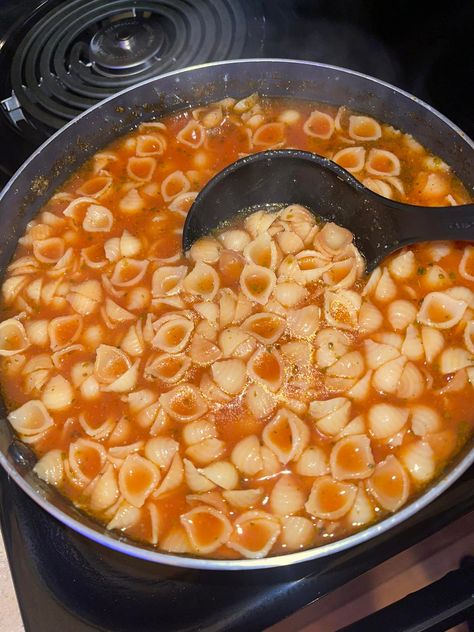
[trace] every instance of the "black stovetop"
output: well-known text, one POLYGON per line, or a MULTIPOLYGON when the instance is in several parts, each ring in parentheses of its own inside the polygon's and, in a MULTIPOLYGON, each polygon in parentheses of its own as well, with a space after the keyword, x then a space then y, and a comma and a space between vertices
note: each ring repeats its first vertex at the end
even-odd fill
MULTIPOLYGON (((371 541, 336 556, 283 569, 248 572, 201 572, 167 567, 136 560, 97 545, 63 526, 38 507, 0 471, 0 521, 25 627, 32 632, 85 632, 99 630, 130 632, 188 630, 261 630, 336 588, 433 533, 474 508, 473 468, 436 501, 405 523, 371 541)), ((474 65, 469 63, 474 32, 474 4, 460 0, 451 0, 449 7, 426 1, 382 5, 379 1, 312 0, 71 0, 70 5, 98 3, 102 9, 111 1, 127 6, 162 5, 174 10, 189 5, 203 11, 219 5, 218 10, 246 16, 248 22, 228 53, 233 57, 258 56, 308 59, 347 67, 384 79, 417 95, 444 113, 472 136, 474 129, 469 91, 474 83, 474 65)), ((45 12, 61 5, 60 0, 2 0, 0 15, 0 101, 11 96, 10 65, 26 33, 38 24, 45 12)), ((40 120, 15 129, 0 111, 0 186, 50 132, 40 120)), ((219 59, 219 51, 208 55, 208 60, 219 59)))

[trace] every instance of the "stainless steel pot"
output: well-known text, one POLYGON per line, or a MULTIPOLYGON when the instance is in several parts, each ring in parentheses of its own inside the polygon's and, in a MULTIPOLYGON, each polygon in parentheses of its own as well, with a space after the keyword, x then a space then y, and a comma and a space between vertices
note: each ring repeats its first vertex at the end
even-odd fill
MULTIPOLYGON (((177 110, 217 100, 227 96, 241 98, 255 91, 265 95, 312 100, 335 105, 345 104, 353 110, 366 113, 414 135, 422 144, 451 165, 470 193, 474 193, 474 143, 459 129, 437 111, 407 93, 381 81, 349 70, 315 63, 286 60, 239 60, 199 66, 167 74, 134 86, 98 104, 72 121, 43 144, 18 171, 6 186, 0 197, 0 233, 3 237, 0 252, 0 271, 2 276, 28 221, 32 219, 58 186, 92 154, 118 136, 126 133, 140 122, 169 114, 177 110)), ((474 449, 468 444, 440 477, 418 497, 413 499, 399 511, 371 527, 338 541, 305 551, 257 560, 220 561, 166 554, 136 543, 124 536, 112 533, 80 512, 69 502, 33 474, 34 456, 28 448, 16 440, 7 421, 0 422, 0 462, 13 480, 41 507, 66 525, 94 541, 131 556, 165 564, 193 568, 229 570, 266 568, 291 564, 318 558, 349 548, 376 536, 408 518, 434 500, 474 462, 474 449)), ((0 402, 3 419, 6 414, 4 403, 0 402)))

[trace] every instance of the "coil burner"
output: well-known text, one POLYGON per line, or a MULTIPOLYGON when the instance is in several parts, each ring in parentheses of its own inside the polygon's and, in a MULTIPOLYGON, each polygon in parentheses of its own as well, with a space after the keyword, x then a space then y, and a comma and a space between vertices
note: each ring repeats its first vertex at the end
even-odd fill
POLYGON ((31 26, 23 35, 13 55, 10 76, 11 97, 2 101, 2 106, 12 122, 21 130, 26 121, 44 137, 95 103, 130 85, 165 72, 195 64, 245 56, 259 56, 263 42, 263 20, 257 6, 249 6, 242 0, 73 0, 52 6, 51 2, 46 3, 46 11, 40 18, 30 22, 31 26))

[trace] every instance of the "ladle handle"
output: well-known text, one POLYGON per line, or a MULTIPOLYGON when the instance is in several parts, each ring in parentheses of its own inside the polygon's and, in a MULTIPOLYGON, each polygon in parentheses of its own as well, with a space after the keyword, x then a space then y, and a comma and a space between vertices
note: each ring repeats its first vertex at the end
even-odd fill
POLYGON ((461 206, 439 207, 416 207, 399 205, 396 211, 398 232, 398 248, 415 243, 426 241, 449 240, 474 241, 474 204, 466 204, 461 206))

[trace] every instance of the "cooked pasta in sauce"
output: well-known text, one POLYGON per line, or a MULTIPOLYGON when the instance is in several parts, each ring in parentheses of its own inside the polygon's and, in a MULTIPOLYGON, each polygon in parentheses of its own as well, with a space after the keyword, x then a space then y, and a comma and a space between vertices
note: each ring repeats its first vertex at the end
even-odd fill
POLYGON ((243 155, 270 148, 297 147, 330 157, 380 195, 416 204, 457 205, 470 199, 447 165, 429 153, 410 136, 369 117, 306 102, 264 99, 255 94, 238 102, 231 99, 145 124, 100 152, 67 181, 29 225, 3 283, 3 318, 0 326, 1 382, 13 429, 38 455, 35 473, 109 528, 168 552, 223 558, 255 558, 313 547, 352 533, 399 509, 437 475, 472 434, 474 418, 471 405, 474 380, 474 246, 447 242, 421 244, 392 255, 368 277, 350 231, 331 223, 317 223, 314 214, 296 204, 270 212, 263 209, 195 243, 186 256, 180 251, 183 220, 197 193, 216 172, 243 155))

